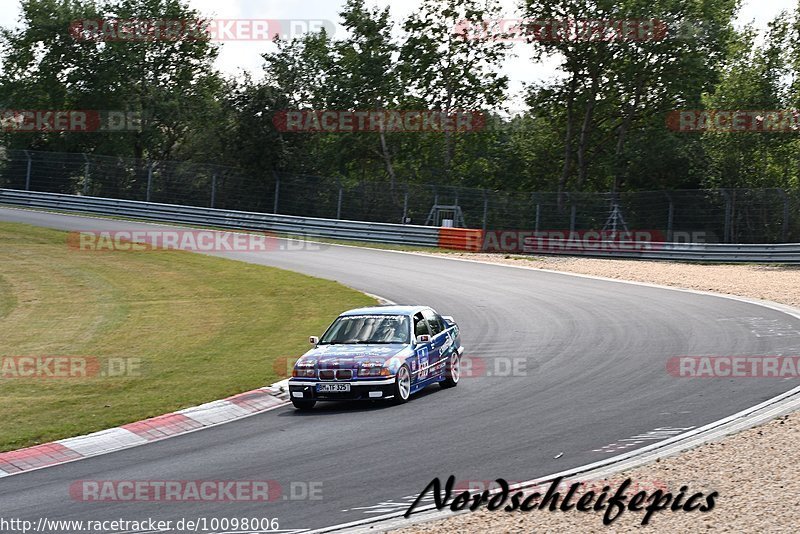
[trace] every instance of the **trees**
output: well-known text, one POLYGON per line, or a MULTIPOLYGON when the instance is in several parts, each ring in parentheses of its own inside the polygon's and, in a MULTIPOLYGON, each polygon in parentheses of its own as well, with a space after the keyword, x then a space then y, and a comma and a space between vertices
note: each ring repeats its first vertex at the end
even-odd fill
MULTIPOLYGON (((0 35, 2 46, 2 68, 0 72, 0 101, 5 109, 75 109, 83 94, 87 91, 86 82, 90 75, 86 68, 94 64, 97 58, 97 49, 91 44, 75 40, 68 32, 72 21, 83 18, 98 18, 99 8, 93 1, 78 0, 67 3, 56 0, 28 0, 21 3, 21 29, 17 31, 2 29, 0 35)), ((80 139, 49 136, 36 133, 20 133, 3 137, 4 144, 10 148, 48 148, 54 150, 78 150, 82 148, 80 139)))
POLYGON ((139 113, 142 119, 140 132, 98 132, 69 135, 46 133, 14 134, 5 141, 12 147, 34 147, 55 150, 95 152, 140 158, 169 159, 177 156, 192 133, 207 126, 217 98, 222 92, 222 80, 212 65, 217 53, 216 46, 207 39, 173 39, 77 38, 71 29, 76 21, 114 18, 121 20, 200 20, 200 14, 179 0, 23 0, 23 25, 18 31, 2 30, 4 70, 0 74, 0 99, 15 109, 80 110, 115 110, 139 113))
POLYGON ((710 89, 731 32, 730 22, 736 8, 736 0, 718 0, 702 3, 677 0, 646 1, 640 0, 610 1, 600 0, 522 0, 521 9, 528 20, 550 21, 548 31, 537 33, 537 26, 529 31, 529 40, 538 50, 537 60, 547 55, 559 58, 563 76, 543 91, 548 95, 555 95, 557 104, 563 105, 563 112, 553 114, 552 99, 536 96, 543 89, 535 89, 528 103, 544 102, 550 109, 541 114, 554 117, 553 126, 562 133, 564 151, 562 170, 557 189, 603 189, 618 191, 629 181, 641 184, 644 180, 637 170, 642 158, 655 158, 656 150, 642 151, 643 146, 635 141, 646 135, 652 139, 663 137, 663 114, 682 105, 699 105, 701 93, 710 89), (688 35, 677 31, 685 27, 714 29, 688 35), (560 22, 571 30, 568 37, 554 35, 560 22), (632 138, 637 149, 631 148, 632 138))
POLYGON ((509 75, 502 70, 511 48, 496 23, 503 17, 498 0, 419 0, 419 8, 404 20, 397 21, 388 7, 371 7, 363 0, 346 0, 340 15, 345 34, 335 37, 323 31, 279 42, 276 51, 264 54, 264 77, 225 79, 213 67, 219 47, 207 39, 78 39, 69 31, 73 21, 99 19, 183 20, 202 19, 186 0, 23 0, 21 29, 1 31, 0 103, 10 109, 85 109, 135 111, 144 117, 140 129, 131 132, 59 133, 0 133, 5 147, 96 153, 155 160, 172 159, 240 166, 267 184, 275 171, 335 177, 343 181, 386 182, 392 192, 401 182, 427 182, 513 190, 606 191, 723 186, 798 186, 798 140, 787 134, 695 134, 670 131, 664 123, 667 112, 685 109, 788 109, 800 107, 800 16, 788 12, 774 21, 763 45, 752 31, 735 32, 732 25, 740 0, 518 0, 521 31, 535 51, 534 60, 549 59, 559 64, 558 76, 527 87, 524 112, 509 116, 509 75), (285 133, 275 126, 274 115, 283 110, 419 110, 480 112, 487 116, 487 128, 474 132, 347 132, 285 133))
MULTIPOLYGON (((795 46, 790 35, 791 21, 787 12, 771 22, 763 44, 756 44, 757 35, 752 28, 746 28, 731 45, 717 84, 704 98, 704 108, 720 110, 749 110, 763 112, 797 109, 797 93, 791 89, 795 82, 790 75, 790 63, 795 55, 788 52, 795 46)), ((784 131, 777 133, 708 133, 703 135, 703 142, 708 158, 708 170, 703 185, 709 187, 789 187, 798 183, 797 161, 797 142, 793 133, 784 131)))
MULTIPOLYGON (((490 25, 500 16, 500 5, 494 0, 480 2, 476 0, 422 0, 420 8, 404 22, 403 27, 407 34, 401 48, 399 71, 407 96, 404 101, 407 105, 420 105, 426 109, 446 112, 487 110, 502 106, 508 84, 508 77, 498 72, 509 46, 502 41, 493 39, 490 34, 470 30, 490 25)), ((457 134, 445 131, 441 139, 442 162, 440 175, 447 181, 451 180, 453 160, 456 156, 457 134)))

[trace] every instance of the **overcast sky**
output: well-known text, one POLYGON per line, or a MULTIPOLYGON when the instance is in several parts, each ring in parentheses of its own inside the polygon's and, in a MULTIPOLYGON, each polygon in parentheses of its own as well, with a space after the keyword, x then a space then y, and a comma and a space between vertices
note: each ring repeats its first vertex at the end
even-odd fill
MULTIPOLYGON (((234 19, 263 19, 329 21, 338 24, 338 14, 346 0, 227 0, 223 2, 216 0, 189 0, 190 5, 209 18, 234 19)), ((223 72, 234 75, 244 70, 251 72, 257 79, 260 75, 262 62, 260 54, 274 49, 271 43, 263 41, 229 41, 222 43, 217 66, 223 72)), ((513 50, 515 56, 508 59, 505 69, 512 81, 511 92, 517 94, 522 90, 523 83, 551 78, 554 74, 553 64, 534 65, 530 60, 530 45, 515 42, 513 50)), ((792 10, 799 0, 745 0, 739 19, 740 24, 753 22, 761 29, 782 10, 792 10)), ((367 0, 368 4, 381 6, 390 5, 393 18, 398 21, 403 19, 419 4, 419 0, 367 0)), ((16 25, 20 12, 18 0, 0 0, 0 25, 6 27, 16 25)), ((501 0, 509 17, 514 17, 516 0, 501 0)))

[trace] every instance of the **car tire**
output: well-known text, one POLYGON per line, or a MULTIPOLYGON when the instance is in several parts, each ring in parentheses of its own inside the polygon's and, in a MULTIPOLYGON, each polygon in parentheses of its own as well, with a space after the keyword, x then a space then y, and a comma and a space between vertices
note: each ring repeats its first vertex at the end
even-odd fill
POLYGON ((411 385, 411 375, 407 365, 402 365, 395 376, 394 395, 392 400, 394 404, 402 404, 408 402, 410 397, 411 385))
POLYGON ((307 411, 312 409, 316 405, 316 400, 308 400, 292 399, 292 403, 297 410, 303 411, 307 411))
POLYGON ((460 357, 457 351, 454 351, 449 357, 445 370, 445 379, 439 383, 441 388, 451 388, 457 386, 460 379, 460 357))

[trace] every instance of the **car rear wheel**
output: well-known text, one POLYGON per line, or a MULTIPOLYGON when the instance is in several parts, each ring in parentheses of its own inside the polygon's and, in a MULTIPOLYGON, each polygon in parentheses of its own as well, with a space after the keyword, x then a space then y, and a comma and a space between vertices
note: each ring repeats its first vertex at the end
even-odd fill
POLYGON ((395 382, 393 402, 396 404, 401 404, 406 402, 409 400, 411 387, 411 376, 407 366, 404 365, 399 368, 395 378, 395 382))
POLYGON ((292 399, 292 403, 296 409, 303 411, 310 410, 315 406, 316 402, 315 400, 308 400, 292 399))
POLYGON ((449 388, 457 386, 460 379, 460 358, 458 352, 454 351, 450 357, 445 372, 445 379, 439 384, 443 388, 449 388))

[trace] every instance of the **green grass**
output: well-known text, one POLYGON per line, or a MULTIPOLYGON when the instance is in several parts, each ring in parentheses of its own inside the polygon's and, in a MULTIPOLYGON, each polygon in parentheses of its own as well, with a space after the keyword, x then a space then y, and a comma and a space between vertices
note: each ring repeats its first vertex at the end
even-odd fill
POLYGON ((104 361, 109 358, 136 358, 142 363, 138 376, 47 379, 0 378, 0 450, 9 450, 125 424, 260 387, 285 377, 283 358, 294 358, 307 349, 307 336, 319 334, 340 311, 374 303, 373 299, 336 283, 268 267, 177 251, 123 252, 79 252, 66 247, 66 233, 19 224, 0 223, 0 357, 27 356, 88 356, 104 361))

